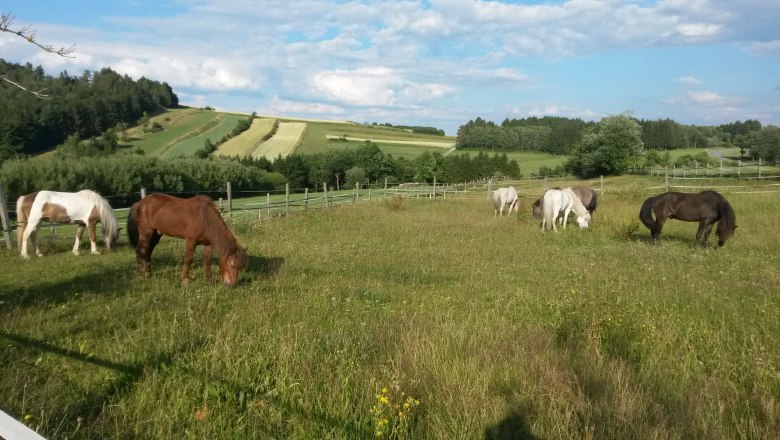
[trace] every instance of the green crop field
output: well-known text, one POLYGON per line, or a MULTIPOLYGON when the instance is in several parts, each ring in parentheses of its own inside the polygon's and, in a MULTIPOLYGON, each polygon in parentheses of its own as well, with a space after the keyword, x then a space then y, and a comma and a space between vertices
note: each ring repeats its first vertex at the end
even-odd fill
POLYGON ((137 277, 134 253, 124 236, 115 249, 97 256, 69 254, 73 238, 50 240, 42 233, 44 257, 23 261, 15 251, 0 249, 0 407, 47 438, 91 439, 96 438, 378 438, 563 438, 770 439, 780 433, 780 270, 780 196, 767 181, 713 180, 699 182, 722 190, 736 211, 739 230, 723 248, 693 246, 696 224, 669 220, 657 246, 636 217, 643 199, 661 191, 662 178, 628 176, 607 179, 590 229, 541 233, 525 198, 520 213, 497 219, 484 191, 448 194, 447 198, 381 199, 261 221, 229 221, 230 226, 251 257, 235 290, 204 283, 199 256, 195 258, 192 282, 183 287, 178 280, 185 243, 165 236, 155 251, 151 279, 137 277))
POLYGON ((166 150, 181 141, 194 136, 203 131, 205 127, 217 125, 219 114, 211 111, 192 109, 186 109, 178 111, 174 111, 170 117, 167 112, 149 121, 153 122, 158 121, 165 130, 154 133, 144 133, 137 128, 129 134, 133 140, 125 145, 139 148, 148 155, 158 156, 164 154, 166 150), (169 121, 164 120, 169 117, 169 121))
POLYGON ((206 139, 210 139, 215 144, 222 138, 233 130, 239 120, 247 118, 245 116, 230 114, 218 114, 218 116, 208 124, 204 125, 184 139, 170 146, 160 154, 162 158, 171 158, 181 156, 190 156, 204 147, 206 139))
POLYGON ((300 142, 307 128, 307 122, 280 122, 276 134, 268 140, 259 145, 252 154, 253 157, 264 157, 271 161, 280 156, 284 157, 293 153, 296 147, 300 142))
POLYGON ((270 133, 276 120, 268 118, 255 118, 252 123, 249 129, 232 138, 220 145, 214 155, 221 156, 250 156, 263 141, 263 138, 270 133))
POLYGON ((396 128, 358 124, 351 124, 320 122, 309 122, 301 144, 296 149, 296 153, 305 154, 312 154, 345 148, 362 144, 362 140, 343 142, 329 141, 328 137, 337 137, 363 139, 368 139, 378 144, 383 151, 392 150, 394 155, 403 155, 409 157, 415 157, 425 151, 434 151, 445 152, 446 148, 439 146, 432 146, 428 143, 454 143, 454 137, 448 136, 438 136, 414 133, 409 131, 396 128), (383 143, 382 140, 413 142, 409 145, 389 143, 383 143))

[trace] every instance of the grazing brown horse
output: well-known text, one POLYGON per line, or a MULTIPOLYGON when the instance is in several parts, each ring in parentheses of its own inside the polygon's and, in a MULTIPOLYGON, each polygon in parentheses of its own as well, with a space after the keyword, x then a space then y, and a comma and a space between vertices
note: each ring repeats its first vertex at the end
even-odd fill
POLYGON ((186 284, 189 280, 189 270, 195 249, 198 244, 203 244, 205 278, 211 281, 211 264, 212 246, 218 255, 220 271, 223 284, 232 287, 236 286, 240 270, 246 267, 248 261, 245 250, 240 246, 222 218, 211 198, 201 195, 186 199, 179 198, 163 194, 151 194, 131 206, 127 222, 128 234, 131 244, 135 247, 139 271, 147 277, 151 270, 151 254, 163 234, 186 240, 186 253, 181 273, 181 281, 186 284))
POLYGON ((736 228, 734 210, 725 198, 720 194, 710 189, 696 194, 673 192, 668 192, 646 199, 640 210, 639 217, 643 224, 650 230, 653 241, 658 242, 664 224, 668 218, 691 222, 699 222, 696 238, 698 243, 705 246, 714 223, 718 223, 716 233, 719 238, 717 245, 721 246, 733 235, 736 228))
MULTIPOLYGON (((587 211, 592 215, 596 209, 597 203, 597 198, 595 190, 590 187, 584 186, 576 186, 571 189, 575 193, 582 203, 587 211)), ((535 218, 541 218, 543 213, 542 199, 541 197, 535 201, 532 206, 532 216, 535 218)), ((557 187, 553 189, 557 189, 560 190, 561 188, 557 187)))

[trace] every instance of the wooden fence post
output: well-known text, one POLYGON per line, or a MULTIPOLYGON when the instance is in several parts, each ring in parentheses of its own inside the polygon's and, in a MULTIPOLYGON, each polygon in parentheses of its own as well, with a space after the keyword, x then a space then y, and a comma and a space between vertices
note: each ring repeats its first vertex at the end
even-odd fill
POLYGON ((305 188, 304 201, 304 210, 308 210, 308 206, 309 192, 308 187, 305 188))
POLYGON ((267 193, 266 203, 267 209, 267 213, 270 219, 271 215, 271 206, 270 193, 267 193))
POLYGON ((383 197, 385 198, 387 197, 387 193, 388 185, 387 177, 385 177, 384 180, 384 192, 383 197))
POLYGON ((758 165, 758 177, 761 178, 762 176, 762 169, 761 171, 762 164, 762 160, 763 159, 759 158, 758 165))
POLYGON ((601 197, 604 197, 604 178, 602 174, 600 177, 600 192, 601 197))
POLYGON ((353 194, 353 204, 357 202, 359 195, 359 184, 357 181, 355 184, 355 188, 353 194))
POLYGON ((669 190, 669 177, 668 172, 667 170, 665 177, 665 191, 668 192, 669 190))
POLYGON ((146 188, 144 187, 142 187, 140 191, 140 196, 142 199, 146 197, 146 188))
POLYGON ((327 190, 327 183, 323 183, 324 201, 326 209, 327 208, 329 207, 328 193, 327 190))
POLYGON ((285 216, 289 216, 290 200, 290 190, 289 183, 285 183, 285 216))
POLYGON ((230 215, 232 218, 232 187, 231 182, 227 182, 227 199, 229 217, 230 215))
POLYGON ((0 183, 0 219, 2 222, 2 228, 5 242, 8 249, 12 249, 12 244, 10 226, 10 222, 8 214, 7 205, 4 190, 2 183, 0 183))

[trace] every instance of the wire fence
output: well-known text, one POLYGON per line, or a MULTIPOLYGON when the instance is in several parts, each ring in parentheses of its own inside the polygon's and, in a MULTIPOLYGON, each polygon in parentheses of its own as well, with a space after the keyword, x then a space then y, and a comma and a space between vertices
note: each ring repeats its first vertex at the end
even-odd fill
MULTIPOLYGON (((682 172, 677 175, 652 173, 635 175, 635 179, 621 178, 620 183, 613 185, 612 180, 602 177, 584 181, 563 176, 553 177, 532 177, 525 179, 488 179, 454 184, 426 183, 416 183, 357 185, 351 189, 330 189, 326 184, 314 191, 304 188, 294 191, 287 186, 284 190, 268 191, 242 191, 232 194, 230 182, 226 183, 224 191, 197 192, 165 192, 178 197, 189 197, 199 194, 209 195, 215 202, 227 221, 260 222, 317 209, 323 209, 380 199, 399 198, 421 200, 454 200, 477 197, 488 198, 491 191, 503 186, 515 186, 520 200, 537 200, 547 189, 577 185, 585 185, 593 187, 601 197, 641 195, 666 191, 697 192, 706 189, 714 189, 720 192, 740 194, 757 193, 780 193, 780 175, 767 175, 731 174, 723 176, 717 175, 692 175, 682 172)), ((6 200, 0 182, 0 215, 4 239, 9 250, 16 239, 16 202, 6 200)), ((71 237, 70 231, 76 229, 76 225, 45 222, 40 228, 49 229, 49 238, 71 237)), ((109 202, 113 199, 125 200, 134 195, 140 200, 147 192, 141 187, 137 193, 104 195, 109 202)), ((130 207, 114 208, 119 226, 125 227, 130 207)))

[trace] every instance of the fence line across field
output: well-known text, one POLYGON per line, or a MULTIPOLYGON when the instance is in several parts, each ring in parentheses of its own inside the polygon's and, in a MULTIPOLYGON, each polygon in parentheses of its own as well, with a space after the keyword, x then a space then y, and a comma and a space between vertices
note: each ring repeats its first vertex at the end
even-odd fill
MULTIPOLYGON (((355 203, 376 198, 401 197, 408 199, 459 199, 476 196, 489 197, 489 192, 501 186, 516 186, 521 199, 536 199, 549 188, 574 185, 591 185, 603 198, 608 193, 603 176, 595 180, 577 181, 544 177, 496 180, 489 179, 453 184, 438 183, 434 178, 433 184, 411 183, 389 184, 386 178, 384 184, 362 186, 357 183, 353 189, 334 189, 323 183, 321 192, 311 192, 305 187, 302 192, 292 193, 288 183, 283 191, 240 191, 239 195, 254 194, 249 197, 234 198, 231 183, 226 181, 225 191, 187 192, 168 193, 174 195, 186 195, 205 194, 226 196, 214 198, 223 216, 231 217, 235 216, 256 222, 309 210, 355 203)), ((774 188, 780 187, 780 183, 768 183, 760 185, 675 185, 675 181, 695 182, 722 178, 718 176, 704 177, 676 177, 668 175, 661 176, 648 175, 644 178, 637 178, 634 182, 649 183, 648 178, 663 177, 663 184, 655 186, 645 186, 634 189, 643 192, 659 190, 681 190, 716 189, 739 194, 760 193, 777 193, 774 188), (755 189, 765 187, 770 189, 754 191, 733 191, 750 187, 755 189)), ((2 183, 0 183, 0 215, 4 240, 10 250, 14 241, 11 237, 16 231, 16 224, 11 225, 10 213, 15 213, 15 200, 11 209, 5 195, 2 183)), ((146 188, 141 188, 138 193, 105 195, 106 199, 136 194, 141 198, 146 195, 146 188)), ((56 237, 56 227, 74 227, 73 225, 48 223, 52 236, 56 237)), ((126 219, 128 207, 114 208, 120 219, 126 219)), ((751 180, 758 179, 766 181, 780 176, 743 177, 739 180, 751 180)), ((120 222, 120 226, 126 227, 126 222, 120 222)))

